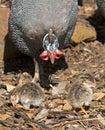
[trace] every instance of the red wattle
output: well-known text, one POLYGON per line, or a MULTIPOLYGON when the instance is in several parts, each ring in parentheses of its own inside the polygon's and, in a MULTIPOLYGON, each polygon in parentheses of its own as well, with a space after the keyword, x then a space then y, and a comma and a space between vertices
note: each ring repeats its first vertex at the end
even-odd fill
POLYGON ((63 54, 64 54, 63 51, 59 50, 56 51, 56 56, 55 57, 56 59, 60 59, 63 54))
POLYGON ((44 51, 40 54, 41 59, 45 61, 48 61, 49 58, 47 53, 48 52, 44 51))

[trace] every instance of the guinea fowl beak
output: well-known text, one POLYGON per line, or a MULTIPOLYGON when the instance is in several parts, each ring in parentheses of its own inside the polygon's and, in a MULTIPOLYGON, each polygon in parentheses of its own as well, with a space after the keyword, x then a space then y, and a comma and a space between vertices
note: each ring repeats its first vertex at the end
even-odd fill
POLYGON ((60 59, 63 54, 64 53, 60 50, 55 50, 57 51, 51 51, 48 53, 51 63, 54 64, 55 59, 60 59))
POLYGON ((52 64, 54 64, 55 58, 55 53, 51 52, 49 55, 50 60, 52 64))

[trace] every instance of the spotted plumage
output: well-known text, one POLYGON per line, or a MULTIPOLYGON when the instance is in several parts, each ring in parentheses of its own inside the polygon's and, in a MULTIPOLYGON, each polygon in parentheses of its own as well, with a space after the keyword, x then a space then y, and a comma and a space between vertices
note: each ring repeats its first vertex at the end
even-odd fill
POLYGON ((59 59, 63 54, 62 50, 61 50, 65 44, 69 41, 73 33, 77 18, 78 6, 78 0, 10 0, 10 7, 9 28, 9 36, 10 38, 18 49, 23 53, 33 58, 35 65, 35 70, 34 81, 37 81, 39 78, 39 72, 40 66, 40 62, 36 60, 36 55, 40 56, 42 60, 46 61, 50 59, 53 64, 55 60, 59 59), (43 48, 44 50, 40 55, 39 53, 39 49, 40 49, 43 48))

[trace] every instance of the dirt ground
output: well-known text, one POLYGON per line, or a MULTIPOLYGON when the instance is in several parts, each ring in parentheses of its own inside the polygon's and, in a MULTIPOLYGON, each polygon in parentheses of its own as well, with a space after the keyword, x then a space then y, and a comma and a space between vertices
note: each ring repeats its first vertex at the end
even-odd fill
POLYGON ((78 43, 71 42, 71 44, 63 49, 65 55, 58 62, 57 60, 53 66, 50 62, 43 62, 43 64, 45 71, 50 77, 45 77, 45 84, 42 83, 47 100, 45 102, 45 107, 33 107, 29 109, 25 109, 22 105, 18 104, 14 106, 10 103, 9 94, 12 89, 22 85, 23 84, 31 81, 34 73, 34 67, 32 59, 29 57, 24 56, 13 59, 6 61, 6 65, 0 63, 0 130, 48 130, 46 129, 53 130, 105 130, 105 43, 104 45, 105 39, 105 20, 102 19, 100 15, 96 13, 95 8, 96 10, 96 5, 86 5, 83 7, 79 7, 79 19, 83 18, 87 21, 95 28, 97 35, 97 39, 95 40, 82 41, 78 43), (70 84, 69 88, 76 80, 75 76, 81 73, 88 73, 92 75, 95 79, 96 83, 96 87, 94 88, 93 99, 88 110, 90 114, 87 115, 78 110, 75 114, 72 110, 72 106, 71 106, 66 99, 67 91, 66 87, 70 84))

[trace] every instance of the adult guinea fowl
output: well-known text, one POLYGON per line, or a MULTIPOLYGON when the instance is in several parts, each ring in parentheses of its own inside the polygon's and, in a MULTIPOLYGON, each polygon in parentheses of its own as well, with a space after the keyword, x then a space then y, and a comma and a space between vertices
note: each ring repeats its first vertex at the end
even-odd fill
POLYGON ((33 81, 35 81, 39 80, 39 72, 43 74, 42 68, 40 63, 35 56, 39 54, 39 48, 40 50, 43 46, 44 51, 40 54, 41 59, 46 61, 50 59, 53 65, 55 59, 59 59, 63 54, 61 50, 64 45, 65 44, 66 44, 71 37, 74 29, 77 18, 78 4, 77 0, 11 0, 10 3, 10 7, 9 28, 9 36, 20 51, 25 54, 32 57, 35 64, 35 72, 34 76, 33 81))
POLYGON ((104 17, 105 17, 105 0, 96 0, 98 7, 104 17))

